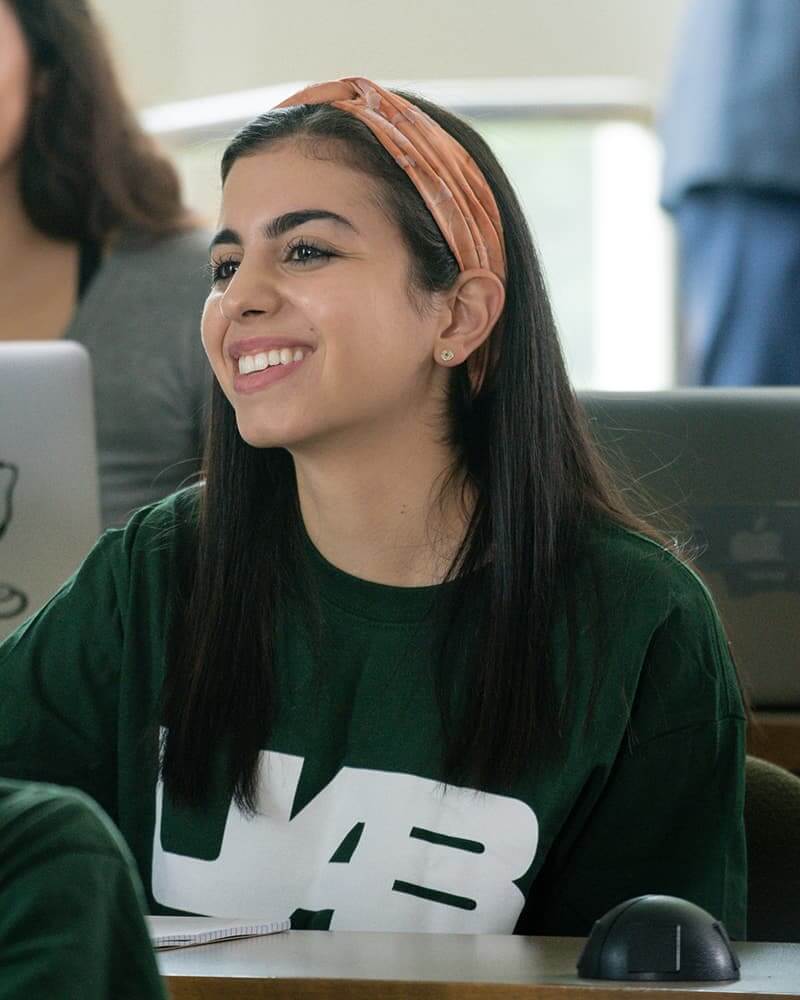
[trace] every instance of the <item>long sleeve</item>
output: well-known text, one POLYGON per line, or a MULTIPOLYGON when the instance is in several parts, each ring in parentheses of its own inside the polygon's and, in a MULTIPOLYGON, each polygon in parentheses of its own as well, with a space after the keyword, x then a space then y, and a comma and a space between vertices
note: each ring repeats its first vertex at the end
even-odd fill
POLYGON ((164 993, 143 916, 144 898, 132 860, 120 835, 94 805, 79 793, 45 785, 0 782, 0 953, 3 957, 3 971, 0 977, 0 1000, 46 997, 91 1000, 164 1000, 164 993))
POLYGON ((27 621, 0 646, 0 776, 75 785, 96 799, 113 817, 116 805, 115 759, 118 691, 122 644, 122 627, 118 576, 112 564, 120 549, 122 532, 112 531, 103 536, 78 570, 37 614, 27 621))
POLYGON ((698 583, 654 634, 644 661, 624 737, 609 768, 600 764, 592 771, 534 887, 518 930, 528 933, 587 934, 594 920, 619 902, 648 892, 688 898, 722 920, 733 938, 746 936, 746 856, 743 818, 746 723, 735 672, 717 616, 704 589, 698 583))

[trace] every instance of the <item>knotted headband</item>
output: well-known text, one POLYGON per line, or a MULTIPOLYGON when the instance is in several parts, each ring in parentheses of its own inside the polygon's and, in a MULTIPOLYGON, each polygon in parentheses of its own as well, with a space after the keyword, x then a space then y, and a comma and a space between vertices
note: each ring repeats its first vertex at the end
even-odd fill
POLYGON ((492 271, 505 283, 506 272, 503 234, 499 211, 493 194, 482 172, 464 147, 428 115, 412 103, 367 79, 355 77, 313 85, 291 96, 275 107, 279 108, 307 104, 328 104, 352 115, 365 124, 408 176, 421 196, 453 253, 461 270, 483 268, 492 271))

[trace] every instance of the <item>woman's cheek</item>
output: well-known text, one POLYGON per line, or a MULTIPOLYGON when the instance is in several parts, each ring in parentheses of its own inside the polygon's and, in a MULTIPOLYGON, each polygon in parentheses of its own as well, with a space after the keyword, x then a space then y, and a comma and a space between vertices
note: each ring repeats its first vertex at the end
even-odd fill
POLYGON ((214 365, 215 361, 215 355, 221 354, 221 343, 224 331, 221 329, 223 325, 222 318, 219 308, 220 296, 218 292, 211 292, 205 303, 201 319, 201 341, 209 361, 214 365))

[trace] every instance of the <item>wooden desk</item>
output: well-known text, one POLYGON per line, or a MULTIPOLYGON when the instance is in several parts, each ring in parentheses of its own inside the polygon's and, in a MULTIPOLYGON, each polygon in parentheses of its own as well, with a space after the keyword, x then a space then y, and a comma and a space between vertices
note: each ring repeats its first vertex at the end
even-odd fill
MULTIPOLYGON (((696 1000, 700 991, 681 984, 614 983, 588 982, 577 978, 576 963, 584 942, 579 938, 537 938, 506 935, 498 936, 292 931, 271 936, 159 953, 159 964, 173 1000, 260 1000, 267 997, 294 1000, 486 1000, 494 997, 511 1000, 626 1000, 667 995, 664 1000, 696 1000)), ((738 983, 696 984, 703 992, 726 998, 800 996, 800 945, 744 943, 737 946, 742 965, 742 978, 738 983)))
POLYGON ((757 756, 795 772, 800 772, 800 711, 762 711, 753 712, 753 719, 748 731, 748 753, 757 756))

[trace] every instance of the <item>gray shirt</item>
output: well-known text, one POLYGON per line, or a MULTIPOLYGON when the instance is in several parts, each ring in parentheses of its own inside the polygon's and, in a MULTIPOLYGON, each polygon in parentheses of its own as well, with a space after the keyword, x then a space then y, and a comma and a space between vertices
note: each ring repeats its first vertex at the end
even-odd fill
POLYGON ((198 230, 152 242, 129 237, 118 242, 102 262, 64 335, 86 346, 92 360, 94 382, 102 519, 104 527, 122 524, 133 510, 173 492, 198 470, 203 438, 206 400, 212 376, 200 342, 200 318, 208 287, 208 234, 198 230))

